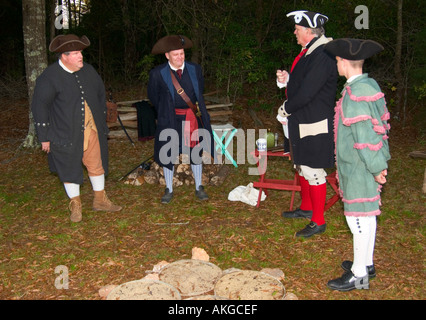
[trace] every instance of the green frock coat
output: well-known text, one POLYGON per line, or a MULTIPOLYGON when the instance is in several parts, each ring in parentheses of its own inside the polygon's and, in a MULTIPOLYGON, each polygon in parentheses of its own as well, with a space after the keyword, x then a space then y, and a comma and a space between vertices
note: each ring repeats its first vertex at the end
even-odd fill
POLYGON ((335 113, 335 123, 336 161, 340 192, 344 206, 344 215, 349 216, 371 216, 380 214, 380 197, 381 185, 375 181, 374 177, 378 175, 382 170, 387 169, 387 162, 390 158, 388 139, 389 126, 388 121, 390 116, 386 106, 384 96, 375 80, 368 77, 368 73, 355 78, 351 83, 346 83, 341 98, 336 104, 335 113))

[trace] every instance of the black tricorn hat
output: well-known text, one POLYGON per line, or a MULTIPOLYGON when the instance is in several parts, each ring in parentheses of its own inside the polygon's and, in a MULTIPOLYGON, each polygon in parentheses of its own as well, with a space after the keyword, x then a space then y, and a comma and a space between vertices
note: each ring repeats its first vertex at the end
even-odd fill
POLYGON ((84 35, 80 38, 73 34, 68 34, 66 35, 59 35, 54 38, 51 42, 49 46, 49 51, 59 53, 67 52, 72 51, 78 51, 82 50, 86 48, 90 45, 90 40, 84 35))
POLYGON ((170 35, 162 38, 156 42, 151 52, 153 54, 163 54, 172 51, 172 50, 185 49, 191 48, 193 45, 192 41, 187 37, 182 35, 170 35))
POLYGON ((347 38, 342 38, 331 41, 325 45, 324 49, 331 54, 349 60, 364 60, 385 49, 381 44, 372 40, 368 40, 347 38))
POLYGON ((323 26, 328 21, 328 17, 320 13, 318 13, 310 11, 302 10, 297 10, 299 11, 294 11, 289 13, 285 16, 290 17, 294 20, 294 24, 309 28, 319 28, 323 26))

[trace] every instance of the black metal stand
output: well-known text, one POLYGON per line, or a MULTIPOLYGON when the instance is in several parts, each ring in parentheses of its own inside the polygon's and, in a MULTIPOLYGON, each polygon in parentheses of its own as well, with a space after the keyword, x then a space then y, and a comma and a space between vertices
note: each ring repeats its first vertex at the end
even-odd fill
POLYGON ((152 156, 148 158, 142 162, 137 166, 133 169, 123 176, 117 181, 119 181, 123 180, 125 178, 137 169, 140 168, 145 169, 143 170, 148 170, 150 168, 150 164, 147 163, 148 161, 154 157, 154 155, 152 155, 152 156))
POLYGON ((133 146, 134 148, 135 146, 135 145, 128 133, 126 129, 121 120, 119 115, 117 115, 117 117, 121 126, 127 137, 133 146))
MULTIPOLYGON (((117 117, 120 124, 127 137, 133 146, 134 148, 135 146, 135 145, 133 141, 129 135, 125 127, 122 122, 118 113, 118 110, 117 112, 117 117)), ((112 89, 110 88, 108 89, 108 93, 109 99, 108 97, 109 102, 115 103, 112 97, 112 89)))

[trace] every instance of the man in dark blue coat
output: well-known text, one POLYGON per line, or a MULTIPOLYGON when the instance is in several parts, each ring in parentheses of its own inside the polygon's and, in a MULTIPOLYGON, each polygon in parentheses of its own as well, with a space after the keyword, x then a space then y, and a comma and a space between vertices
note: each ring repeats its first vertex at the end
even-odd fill
POLYGON ((210 117, 207 111, 203 96, 204 86, 204 80, 200 66, 185 60, 185 49, 192 48, 192 41, 185 36, 177 35, 162 37, 154 46, 152 50, 152 54, 164 54, 168 61, 151 70, 148 85, 148 97, 156 109, 157 113, 157 126, 154 149, 154 159, 163 169, 166 185, 165 192, 161 200, 162 203, 169 203, 173 197, 173 184, 174 164, 178 163, 180 154, 188 154, 194 176, 196 198, 207 201, 208 197, 202 185, 202 158, 203 152, 212 155, 214 154, 210 117))
POLYGON ((287 87, 287 100, 284 107, 288 115, 289 137, 293 160, 300 177, 302 204, 295 211, 283 212, 282 216, 286 218, 296 218, 303 217, 311 219, 310 223, 295 235, 308 238, 315 234, 323 233, 326 228, 324 216, 324 209, 326 198, 326 175, 325 168, 332 168, 334 164, 334 144, 333 129, 334 109, 337 85, 337 69, 335 61, 331 55, 324 51, 324 45, 333 39, 325 37, 323 26, 329 18, 319 13, 301 10, 292 12, 286 16, 293 18, 295 25, 295 34, 298 44, 302 46, 302 51, 295 60, 290 72, 277 70, 277 83, 279 87, 287 87))
POLYGON ((87 170, 94 192, 93 209, 105 211, 120 211, 121 207, 113 204, 107 197, 104 189, 105 185, 105 177, 108 173, 108 146, 107 142, 108 128, 106 122, 106 102, 104 85, 100 76, 91 65, 84 63, 81 51, 90 45, 89 39, 85 36, 80 37, 70 34, 56 36, 49 45, 49 50, 58 54, 59 59, 51 65, 37 78, 31 108, 34 117, 37 134, 43 151, 47 152, 50 171, 58 174, 59 178, 64 184, 65 190, 71 201, 69 205, 71 213, 70 218, 72 222, 79 222, 82 218, 82 206, 80 196, 80 186, 83 182, 83 163, 87 170))

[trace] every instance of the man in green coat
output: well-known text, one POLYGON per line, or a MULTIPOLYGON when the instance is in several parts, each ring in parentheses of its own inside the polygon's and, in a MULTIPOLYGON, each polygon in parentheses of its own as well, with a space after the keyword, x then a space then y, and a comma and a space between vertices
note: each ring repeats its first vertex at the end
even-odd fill
POLYGON ((363 66, 364 60, 383 50, 382 46, 376 42, 370 40, 348 39, 337 39, 327 44, 324 49, 336 57, 339 75, 344 76, 347 80, 343 90, 341 99, 337 102, 335 110, 335 122, 336 162, 340 193, 344 206, 344 213, 349 227, 353 235, 353 243, 354 257, 353 261, 343 261, 341 266, 345 271, 341 277, 328 282, 328 287, 334 290, 344 291, 369 288, 369 279, 375 276, 373 257, 376 233, 376 216, 380 214, 381 199, 380 194, 382 186, 386 181, 389 156, 388 134, 390 127, 388 123, 390 116, 386 106, 384 95, 376 81, 363 72, 363 66))

